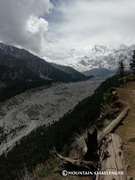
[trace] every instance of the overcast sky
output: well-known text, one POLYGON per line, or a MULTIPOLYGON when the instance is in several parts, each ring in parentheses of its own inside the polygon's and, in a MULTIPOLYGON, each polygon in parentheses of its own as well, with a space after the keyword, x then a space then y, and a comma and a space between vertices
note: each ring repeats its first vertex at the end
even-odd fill
POLYGON ((78 53, 78 54, 84 50, 89 49, 96 44, 100 44, 112 47, 118 46, 118 45, 123 43, 128 45, 135 44, 135 0, 67 0, 4 0, 0 0, 0 41, 4 43, 21 47, 30 51, 42 57, 46 56, 52 59, 58 60, 62 60, 71 56, 78 53))

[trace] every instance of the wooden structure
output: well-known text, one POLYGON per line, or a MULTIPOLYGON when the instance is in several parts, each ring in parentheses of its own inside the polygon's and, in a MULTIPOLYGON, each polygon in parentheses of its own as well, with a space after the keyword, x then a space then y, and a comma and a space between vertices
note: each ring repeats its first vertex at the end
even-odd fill
POLYGON ((97 162, 95 161, 96 162, 92 161, 87 161, 83 159, 75 159, 67 157, 65 157, 59 154, 55 151, 54 154, 55 152, 56 156, 62 160, 64 165, 69 169, 73 170, 71 171, 76 170, 96 170, 97 166, 97 162))
POLYGON ((102 144, 99 149, 100 163, 98 172, 100 173, 96 176, 96 180, 127 180, 127 175, 126 164, 124 159, 123 150, 123 143, 121 139, 118 135, 108 133, 110 134, 106 135, 102 143, 102 144))
POLYGON ((77 159, 66 157, 64 157, 55 151, 54 152, 63 162, 64 160, 64 164, 69 165, 68 167, 69 167, 73 170, 75 170, 71 168, 75 168, 81 170, 86 170, 97 171, 96 178, 96 180, 127 180, 126 164, 125 163, 123 153, 123 145, 122 141, 119 136, 115 134, 111 134, 117 127, 125 117, 129 111, 129 107, 128 106, 123 109, 123 110, 118 117, 114 120, 97 136, 97 132, 96 128, 92 134, 91 135, 88 131, 86 142, 86 152, 84 156, 77 159), (101 173, 103 172, 104 174, 101 173), (106 174, 109 173, 111 174, 106 174))
POLYGON ((98 139, 98 144, 102 143, 103 140, 105 136, 109 133, 114 132, 114 131, 123 120, 128 113, 129 109, 129 106, 125 107, 124 109, 115 120, 111 121, 113 122, 111 123, 100 133, 99 132, 98 139))
POLYGON ((58 153, 57 153, 55 149, 53 150, 54 154, 62 160, 64 165, 68 168, 70 168, 72 170, 94 170, 92 171, 96 170, 99 159, 97 152, 98 147, 97 136, 97 132, 96 128, 92 134, 91 135, 88 131, 87 135, 86 144, 87 148, 86 148, 87 150, 83 157, 82 156, 79 158, 74 158, 64 157, 58 153))

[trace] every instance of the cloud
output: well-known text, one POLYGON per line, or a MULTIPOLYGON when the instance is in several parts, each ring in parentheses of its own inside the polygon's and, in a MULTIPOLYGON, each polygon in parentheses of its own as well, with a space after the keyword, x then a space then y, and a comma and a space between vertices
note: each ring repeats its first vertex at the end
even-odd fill
POLYGON ((1 26, 0 31, 0 39, 5 43, 16 45, 20 46, 24 48, 32 51, 42 57, 47 56, 52 59, 61 61, 65 59, 79 54, 92 46, 96 44, 101 44, 114 47, 122 43, 129 45, 134 43, 135 35, 135 25, 134 21, 135 17, 135 5, 134 0, 67 0, 25 0, 1 0, 0 5, 0 22, 1 26))
POLYGON ((71 56, 72 52, 71 49, 76 49, 76 53, 78 53, 82 47, 82 50, 87 49, 96 44, 101 44, 114 47, 122 43, 129 44, 134 43, 135 35, 134 31, 135 29, 135 25, 134 21, 135 17, 135 7, 134 0, 129 0, 128 2, 125 0, 86 0, 62 1, 59 0, 59 3, 53 8, 52 12, 49 16, 48 20, 52 19, 49 24, 49 31, 46 33, 45 38, 48 45, 46 51, 49 57, 55 59, 61 59, 65 57, 71 56), (48 53, 49 47, 51 47, 51 52, 48 53))
POLYGON ((43 33, 44 32, 48 30, 48 22, 43 19, 44 18, 39 18, 32 16, 31 15, 26 24, 26 31, 31 32, 29 33, 35 34, 39 32, 43 33))
POLYGON ((1 23, 0 32, 0 40, 5 43, 19 46, 37 53, 39 52, 41 47, 41 43, 43 39, 44 34, 48 29, 48 22, 44 19, 46 18, 42 18, 42 14, 43 15, 50 12, 48 11, 53 7, 49 0, 11 0, 1 0, 0 5, 0 25, 1 23))

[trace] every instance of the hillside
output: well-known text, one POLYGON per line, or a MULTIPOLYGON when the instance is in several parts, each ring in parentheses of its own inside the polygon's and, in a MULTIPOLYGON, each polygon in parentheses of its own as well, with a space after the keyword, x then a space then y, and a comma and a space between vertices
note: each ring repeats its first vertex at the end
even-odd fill
MULTIPOLYGON (((35 169, 38 164, 46 164, 48 159, 50 158, 50 151, 54 146, 58 152, 64 151, 65 153, 69 152, 69 148, 74 139, 75 134, 79 134, 83 132, 87 128, 94 124, 96 119, 100 117, 101 104, 103 101, 103 95, 110 87, 114 86, 118 86, 117 76, 114 77, 110 78, 103 82, 101 84, 95 91, 93 95, 85 99, 77 104, 72 111, 70 111, 61 118, 56 122, 51 125, 46 126, 46 125, 40 127, 33 131, 27 136, 22 138, 21 142, 16 144, 16 145, 8 154, 4 153, 0 158, 1 163, 0 166, 1 171, 0 172, 0 176, 4 180, 13 180, 21 176, 25 174, 23 170, 27 168, 30 173, 35 169), (4 173, 7 172, 7 167, 9 174, 4 173)), ((15 135, 15 131, 13 129, 12 133, 15 135)), ((46 175, 51 172, 47 170, 46 175)), ((3 136, 3 129, 0 129, 2 133, 3 136)), ((38 123, 37 119, 35 122, 38 123)), ((13 112, 11 111, 10 115, 13 112)))
POLYGON ((106 78, 106 79, 114 75, 115 73, 116 75, 116 71, 112 70, 109 70, 105 68, 93 68, 93 69, 86 71, 83 72, 84 75, 88 76, 92 76, 92 75, 97 78, 106 78))
POLYGON ((127 117, 124 120, 122 125, 117 128, 116 132, 122 139, 124 143, 124 151, 127 163, 129 165, 128 174, 130 176, 134 178, 135 178, 135 82, 128 82, 128 84, 124 87, 119 88, 117 89, 118 93, 118 96, 120 100, 124 101, 130 105, 130 110, 127 117))
POLYGON ((49 85, 53 82, 64 82, 68 83, 71 82, 84 81, 89 79, 90 78, 86 76, 77 71, 70 67, 66 67, 66 71, 64 67, 58 68, 42 59, 23 49, 20 49, 13 46, 7 45, 0 43, 0 101, 3 101, 7 99, 28 89, 33 88, 44 85, 49 85))
POLYGON ((51 65, 60 70, 68 74, 73 76, 75 78, 82 80, 86 78, 85 76, 85 75, 88 76, 89 76, 88 78, 87 76, 88 79, 93 77, 93 73, 92 76, 90 73, 90 76, 89 75, 89 74, 80 73, 76 70, 71 67, 67 66, 58 65, 53 63, 51 63, 51 65))
POLYGON ((24 81, 28 82, 33 81, 46 80, 46 81, 50 80, 55 81, 69 82, 73 82, 81 80, 84 80, 88 79, 87 77, 82 74, 78 72, 78 73, 80 76, 72 76, 72 72, 71 74, 70 71, 68 73, 60 70, 61 69, 56 68, 49 63, 42 59, 23 49, 20 49, 13 46, 7 45, 0 43, 0 65, 2 66, 1 69, 0 76, 1 74, 0 80, 5 82, 8 84, 12 82, 13 85, 15 82, 16 81, 24 81))

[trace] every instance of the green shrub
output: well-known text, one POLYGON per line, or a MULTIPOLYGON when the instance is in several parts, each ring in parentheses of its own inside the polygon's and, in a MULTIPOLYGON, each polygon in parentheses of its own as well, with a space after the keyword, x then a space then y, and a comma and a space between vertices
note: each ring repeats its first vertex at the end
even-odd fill
POLYGON ((56 171, 60 170, 59 163, 59 162, 58 158, 50 158, 46 163, 46 165, 42 164, 38 164, 35 169, 34 172, 35 175, 42 178, 46 177, 56 171))
POLYGON ((135 75, 133 74, 129 74, 131 75, 127 76, 127 81, 135 81, 135 75))
POLYGON ((107 104, 111 101, 112 94, 110 92, 104 93, 103 97, 104 96, 103 100, 104 98, 104 103, 107 104))

